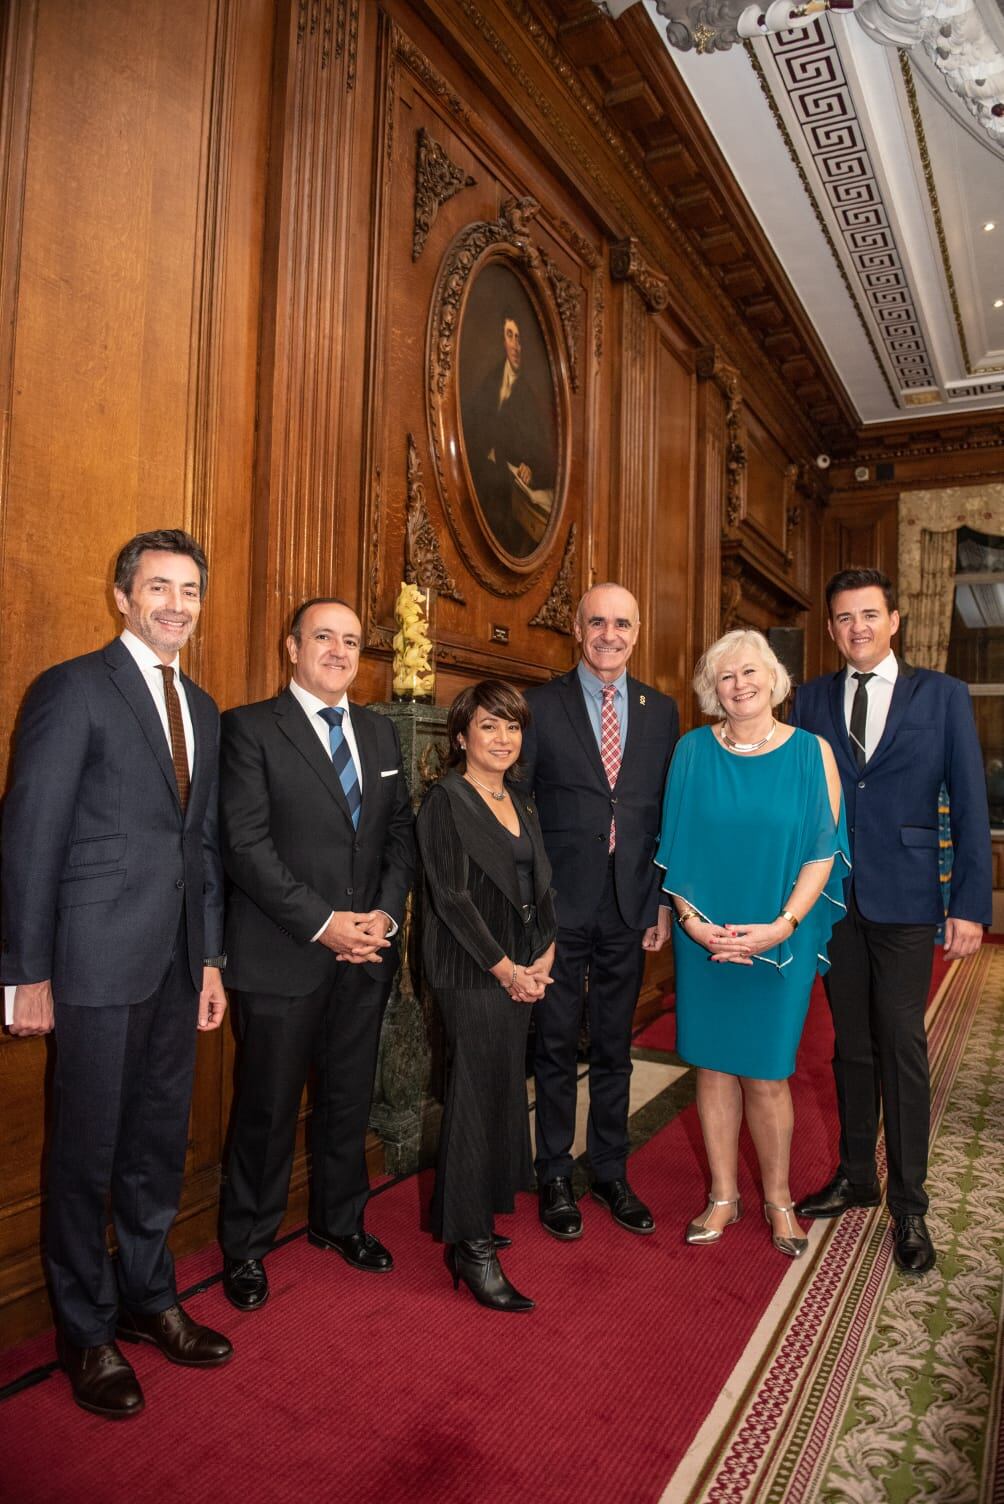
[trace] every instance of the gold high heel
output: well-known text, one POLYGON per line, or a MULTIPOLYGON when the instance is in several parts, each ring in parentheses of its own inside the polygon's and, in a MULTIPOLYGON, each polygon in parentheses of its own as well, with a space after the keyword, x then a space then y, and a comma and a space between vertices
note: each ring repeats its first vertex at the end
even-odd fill
MULTIPOLYGON (((809 1243, 806 1236, 783 1236, 774 1232, 769 1211, 777 1211, 785 1215, 788 1226, 791 1227, 794 1220, 794 1204, 783 1206, 765 1200, 764 1205, 764 1216, 771 1228, 773 1246, 788 1257, 798 1258, 804 1254, 809 1243)), ((797 1221, 793 1225, 798 1226, 797 1221)))
POLYGON ((718 1241, 722 1236, 724 1228, 739 1221, 743 1214, 743 1205, 741 1196, 724 1200, 717 1200, 710 1198, 702 1217, 689 1223, 684 1239, 688 1244, 697 1245, 710 1244, 718 1241), (721 1229, 707 1227, 706 1222, 717 1206, 735 1206, 735 1213, 721 1229))

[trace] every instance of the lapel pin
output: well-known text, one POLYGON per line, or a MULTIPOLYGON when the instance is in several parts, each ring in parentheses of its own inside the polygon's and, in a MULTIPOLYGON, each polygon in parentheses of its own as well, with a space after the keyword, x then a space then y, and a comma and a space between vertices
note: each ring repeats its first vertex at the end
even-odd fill
POLYGON ((646 698, 644 694, 639 695, 639 702, 641 706, 646 706, 646 698))

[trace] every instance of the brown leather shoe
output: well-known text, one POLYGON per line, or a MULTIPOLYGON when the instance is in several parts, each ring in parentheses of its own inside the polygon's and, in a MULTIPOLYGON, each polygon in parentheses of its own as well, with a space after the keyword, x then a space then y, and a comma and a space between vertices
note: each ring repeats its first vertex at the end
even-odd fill
POLYGON ((169 1360, 179 1365, 203 1367, 219 1366, 229 1361, 234 1351, 228 1339, 212 1329, 194 1322, 180 1305, 176 1304, 161 1312, 149 1314, 120 1311, 117 1334, 120 1339, 132 1342, 146 1341, 155 1344, 169 1360))
POLYGON ((57 1356, 70 1382, 76 1404, 89 1412, 110 1419, 127 1419, 142 1412, 145 1403, 141 1388, 132 1367, 114 1343, 79 1348, 60 1333, 57 1337, 57 1356))

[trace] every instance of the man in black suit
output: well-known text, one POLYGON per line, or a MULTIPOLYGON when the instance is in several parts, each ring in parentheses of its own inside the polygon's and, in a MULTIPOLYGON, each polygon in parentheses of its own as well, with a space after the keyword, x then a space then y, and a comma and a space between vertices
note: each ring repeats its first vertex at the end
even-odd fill
POLYGON ((936 930, 945 912, 939 873, 938 797, 943 784, 949 792, 953 861, 948 917, 945 921, 945 959, 962 958, 977 951, 991 917, 991 854, 989 819, 983 761, 966 684, 939 672, 915 668, 896 656, 891 644, 900 624, 891 581, 878 570, 851 568, 836 574, 827 584, 828 629, 847 665, 798 689, 792 722, 826 738, 834 750, 842 781, 851 846, 852 873, 846 918, 835 928, 829 947, 831 967, 825 981, 835 1029, 834 1071, 841 1128, 839 1169, 826 1186, 798 1203, 799 1216, 831 1219, 851 1207, 879 1204, 875 1159, 880 1103, 884 1115, 894 1259, 901 1272, 920 1276, 933 1266, 936 1254, 925 1222, 930 1099, 925 1015, 936 930))
POLYGON ((271 1246, 286 1210, 300 1097, 311 1061, 318 1066, 318 1081, 311 1127, 312 1166, 308 1237, 315 1246, 336 1251, 357 1269, 385 1273, 394 1267, 390 1254, 362 1225, 369 1188, 364 1147, 381 1023, 397 961, 396 936, 414 873, 413 818, 396 729, 391 721, 346 699, 359 667, 362 628, 354 611, 338 599, 314 599, 299 606, 285 644, 294 669, 289 687, 273 699, 230 711, 222 717, 221 824, 224 865, 232 884, 227 916, 227 985, 233 990, 240 1047, 237 1094, 220 1226, 226 1295, 239 1310, 256 1310, 269 1296, 263 1257, 271 1246))
POLYGON ((519 493, 519 485, 545 495, 553 491, 556 469, 556 451, 552 416, 525 370, 520 326, 512 310, 502 314, 501 330, 504 358, 487 373, 463 408, 465 445, 479 502, 492 532, 507 551, 517 557, 527 557, 538 545, 543 532, 529 533, 520 520, 526 504, 519 493))
POLYGON ((178 669, 178 655, 198 621, 207 581, 206 559, 195 540, 178 530, 140 534, 123 547, 116 563, 114 595, 126 629, 105 649, 57 665, 39 677, 24 703, 3 827, 3 981, 16 984, 12 1033, 28 1037, 56 1030, 54 1109, 48 1162, 46 1256, 58 1326, 58 1351, 79 1405, 99 1415, 119 1419, 140 1413, 145 1402, 135 1375, 113 1338, 153 1342, 171 1361, 188 1366, 216 1366, 233 1356, 227 1339, 191 1320, 178 1303, 168 1233, 177 1211, 185 1159, 197 1029, 218 1028, 226 1007, 220 973, 223 931, 222 881, 217 838, 218 713, 214 702, 178 669), (108 1194, 119 1248, 113 1264, 104 1241, 108 1194))
POLYGON ((522 763, 536 802, 552 870, 558 928, 552 986, 536 1009, 536 1164, 541 1222, 555 1237, 572 1240, 582 1236, 582 1218, 570 1187, 576 1103, 576 1053, 586 978, 590 1035, 588 1151, 594 1178, 592 1192, 620 1225, 638 1234, 654 1231, 652 1214, 633 1192, 626 1179, 631 1027, 648 951, 660 948, 666 936, 659 922, 659 874, 654 865, 665 780, 680 726, 675 701, 627 675, 626 666, 639 634, 639 608, 633 596, 617 584, 601 584, 588 591, 578 606, 574 629, 582 654, 576 669, 526 693, 533 717, 524 737, 522 763))

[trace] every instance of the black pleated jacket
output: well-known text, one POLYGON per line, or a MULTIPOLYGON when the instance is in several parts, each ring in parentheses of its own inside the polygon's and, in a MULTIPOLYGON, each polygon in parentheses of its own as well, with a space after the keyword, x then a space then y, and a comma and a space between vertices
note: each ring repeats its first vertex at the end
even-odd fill
POLYGON ((417 835, 424 869, 427 899, 423 927, 423 953, 426 978, 433 988, 479 989, 498 986, 489 969, 506 955, 522 964, 537 958, 553 940, 556 929, 549 866, 534 802, 515 789, 510 789, 533 847, 536 916, 530 926, 524 923, 512 838, 466 780, 453 769, 428 791, 417 818, 417 835))

